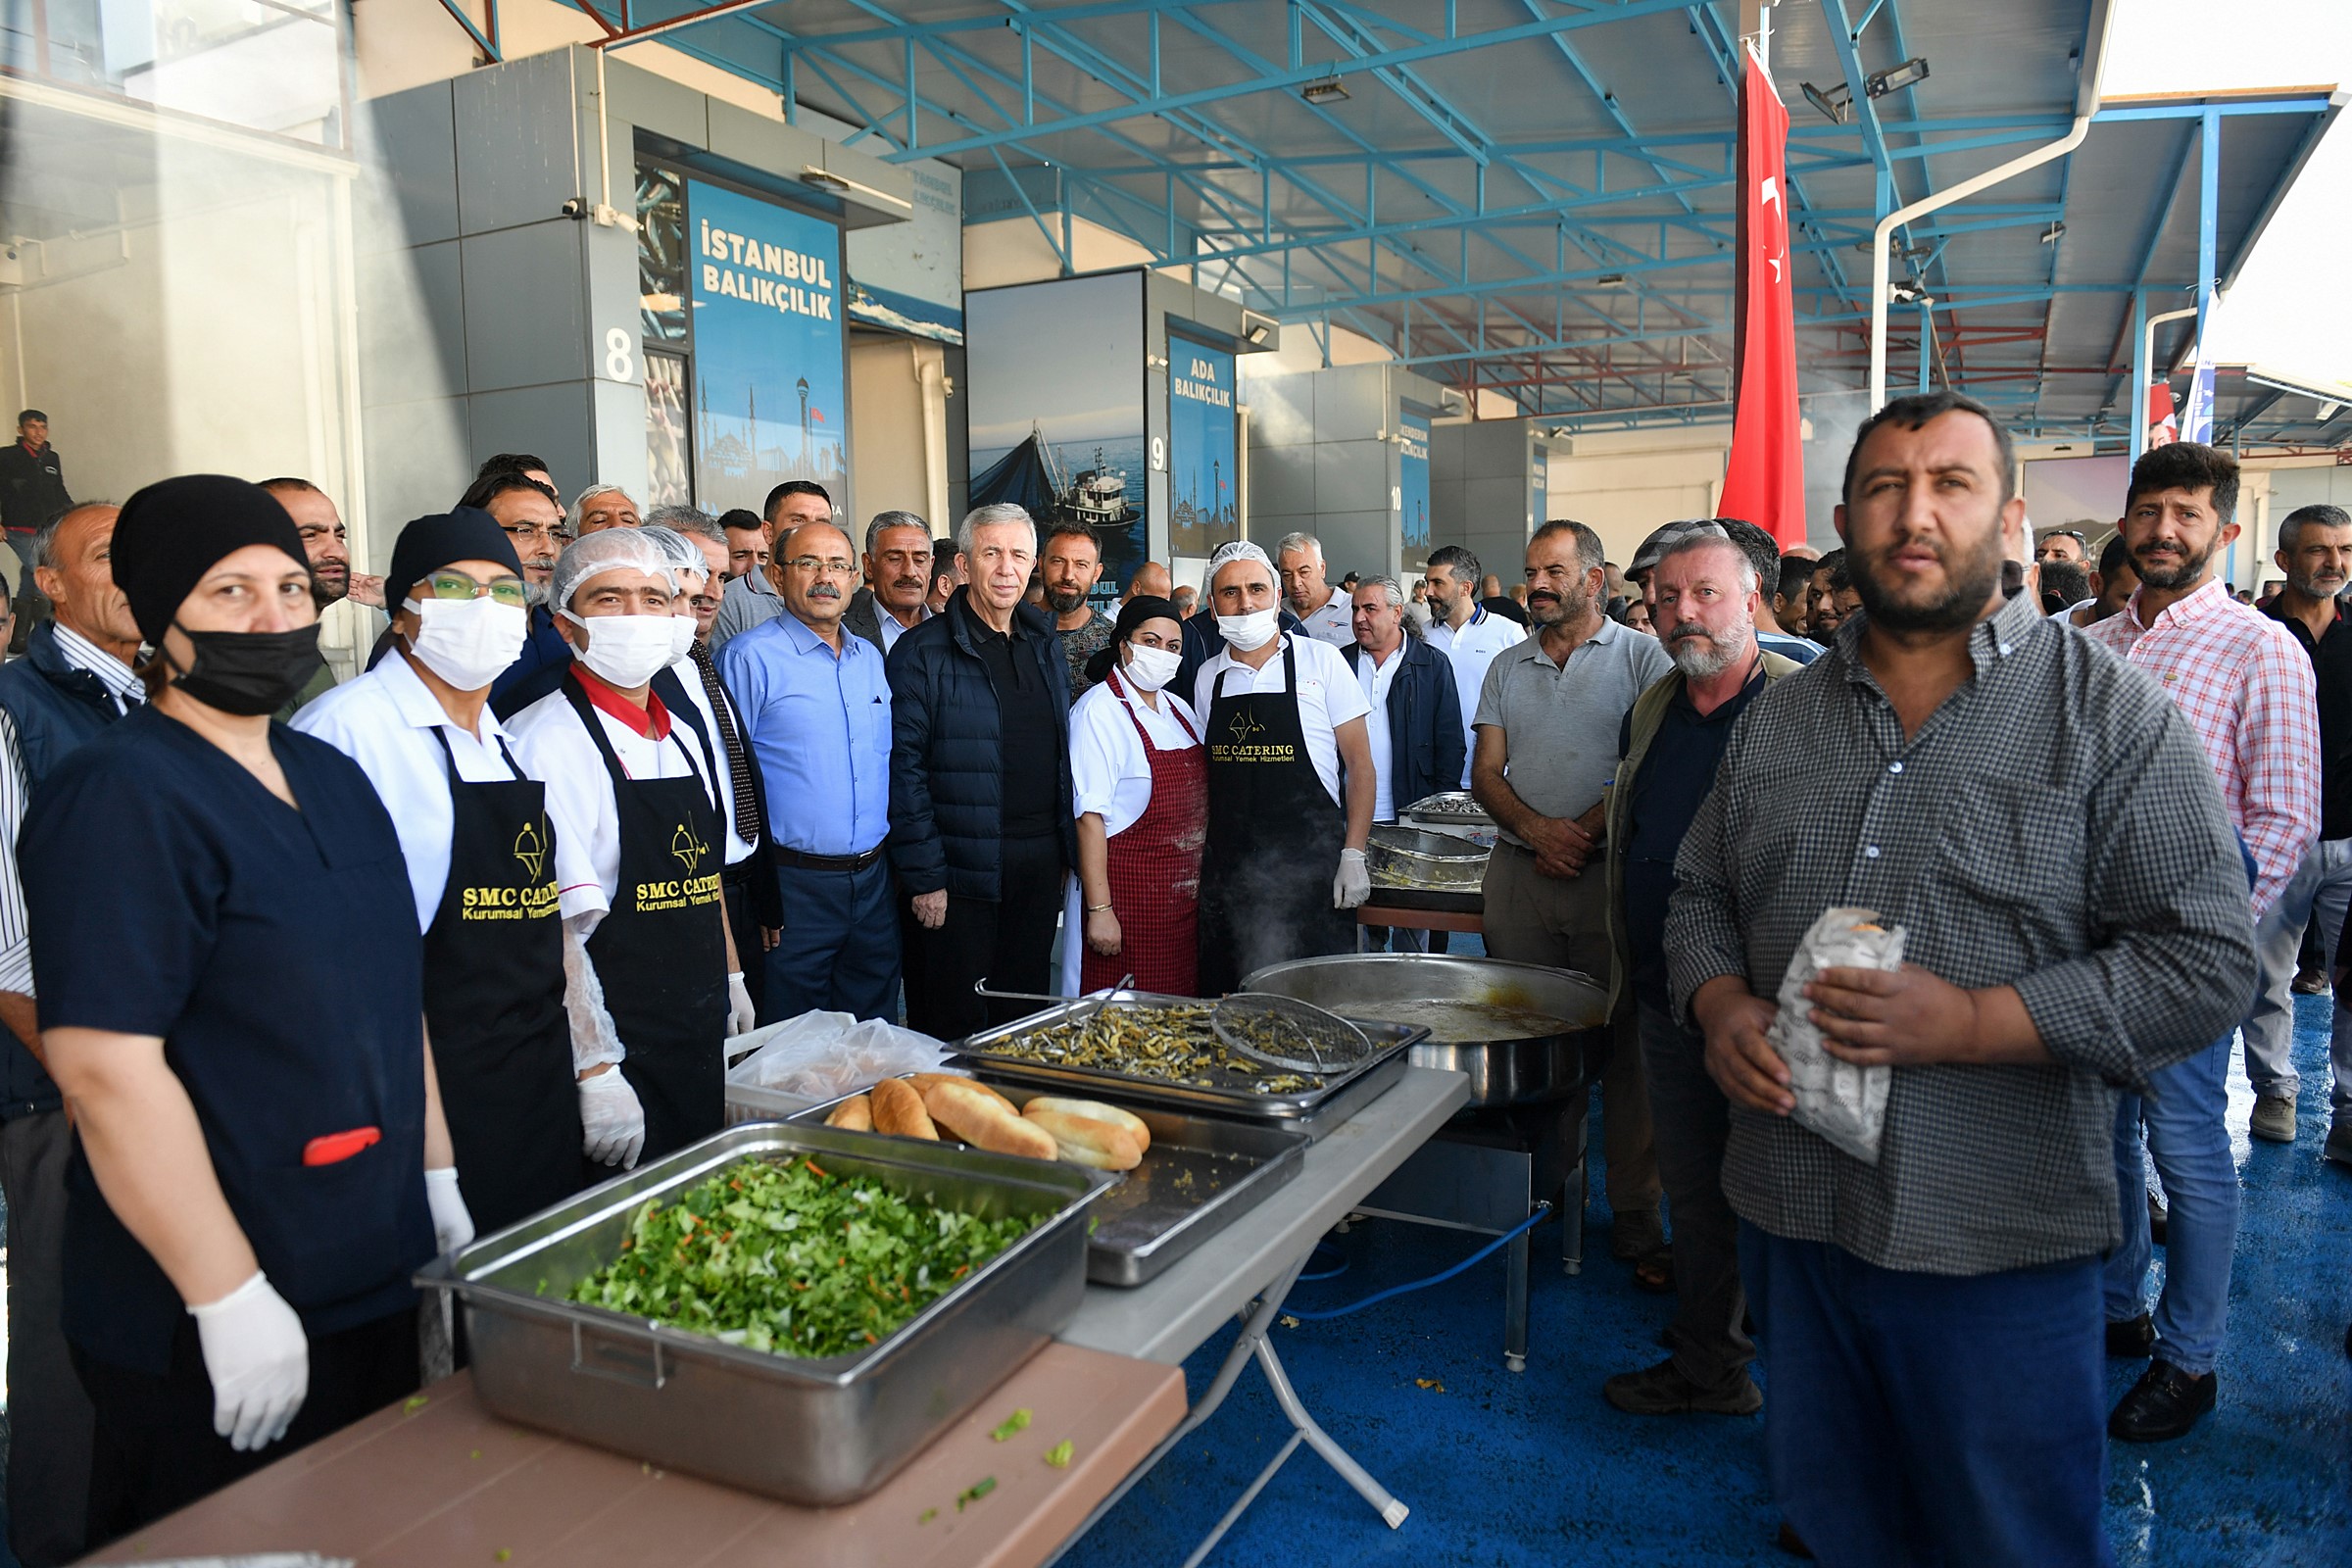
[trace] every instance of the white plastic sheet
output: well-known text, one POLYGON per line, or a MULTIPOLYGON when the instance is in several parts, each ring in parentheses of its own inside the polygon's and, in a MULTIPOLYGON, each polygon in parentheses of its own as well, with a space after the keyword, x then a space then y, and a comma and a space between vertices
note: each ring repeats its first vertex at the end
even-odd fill
POLYGON ((751 1048, 726 1073, 729 1085, 771 1089, 820 1102, 859 1091, 884 1077, 940 1069, 948 1054, 942 1042, 880 1020, 858 1020, 847 1012, 811 1011, 729 1041, 730 1050, 751 1048))
POLYGON ((1794 1100, 1793 1119, 1853 1156, 1874 1166, 1878 1161, 1891 1076, 1890 1066, 1863 1067, 1841 1060, 1824 1049, 1819 1029, 1809 1019, 1814 1006, 1802 991, 1824 969, 1836 967, 1894 970, 1902 965, 1903 928, 1882 926, 1878 910, 1836 906, 1825 911, 1808 930, 1785 975, 1779 993, 1779 1012, 1768 1039, 1789 1067, 1794 1100))

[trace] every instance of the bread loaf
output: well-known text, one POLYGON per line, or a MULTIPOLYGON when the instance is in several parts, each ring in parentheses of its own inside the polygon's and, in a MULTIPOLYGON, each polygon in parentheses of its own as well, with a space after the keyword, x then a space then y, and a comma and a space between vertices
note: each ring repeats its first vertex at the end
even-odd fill
POLYGON ((1099 1169, 1124 1171, 1137 1167, 1144 1152, 1124 1126, 1068 1111, 1039 1110, 1034 1102, 1024 1111, 1024 1119, 1050 1136, 1061 1160, 1099 1169))
POLYGON ((861 1094, 841 1102, 826 1118, 825 1125, 846 1130, 873 1131, 873 1123, 871 1102, 868 1096, 861 1094))
POLYGON ((998 1102, 1008 1115, 1018 1116, 1020 1109, 994 1088, 958 1074, 941 1073, 916 1073, 907 1075, 906 1081, 911 1084, 918 1093, 927 1097, 934 1087, 943 1083, 960 1085, 976 1090, 998 1102))
POLYGON ((870 1090, 871 1120, 874 1131, 937 1142, 939 1136, 922 1099, 911 1085, 897 1079, 884 1079, 870 1090))
POLYGON ((933 1085, 922 1102, 933 1118, 959 1139, 983 1150, 1049 1160, 1056 1158, 1057 1145, 1049 1133, 1024 1121, 1002 1097, 967 1080, 950 1080, 933 1085))
POLYGON ((1136 1143, 1139 1153, 1148 1152, 1151 1145, 1151 1133, 1145 1122, 1137 1115, 1120 1107, 1099 1102, 1045 1096, 1032 1098, 1023 1108, 1025 1114, 1033 1115, 1041 1111, 1065 1113, 1110 1123, 1125 1129, 1136 1143))

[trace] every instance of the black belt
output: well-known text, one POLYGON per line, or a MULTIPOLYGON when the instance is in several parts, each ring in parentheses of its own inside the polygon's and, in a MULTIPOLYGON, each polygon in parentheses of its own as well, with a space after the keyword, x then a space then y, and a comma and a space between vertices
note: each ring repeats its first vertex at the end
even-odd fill
POLYGON ((771 846, 770 853, 777 863, 786 866, 817 870, 851 872, 864 869, 880 859, 884 852, 882 845, 856 856, 828 856, 809 854, 775 845, 771 846))

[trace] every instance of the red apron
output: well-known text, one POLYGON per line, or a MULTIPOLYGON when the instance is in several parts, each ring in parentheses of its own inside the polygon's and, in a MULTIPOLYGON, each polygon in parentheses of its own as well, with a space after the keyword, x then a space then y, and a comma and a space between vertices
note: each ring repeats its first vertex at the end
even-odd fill
MULTIPOLYGON (((1205 760, 1196 732, 1170 705, 1169 712, 1197 744, 1181 749, 1156 749, 1137 714, 1116 669, 1107 678, 1136 730, 1152 771, 1151 797, 1144 815, 1105 842, 1110 902, 1122 934, 1122 954, 1107 958, 1087 948, 1082 955, 1081 988, 1088 991, 1112 986, 1132 972, 1136 989, 1177 996, 1196 996, 1198 898, 1206 826, 1205 760)), ((1083 917, 1077 939, 1084 941, 1083 917)))

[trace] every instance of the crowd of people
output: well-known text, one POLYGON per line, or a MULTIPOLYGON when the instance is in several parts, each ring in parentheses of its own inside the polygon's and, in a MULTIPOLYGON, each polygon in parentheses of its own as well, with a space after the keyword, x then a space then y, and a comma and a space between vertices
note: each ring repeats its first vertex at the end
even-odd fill
MULTIPOLYGON (((2113 539, 2027 534, 2007 435, 1980 405, 1944 392, 1896 399, 1858 433, 1827 556, 1727 517, 1661 526, 1620 570, 1584 523, 1538 526, 1511 591, 1467 548, 1439 547, 1413 582, 1331 571, 1312 535, 1223 545, 1196 588, 1149 562, 1110 600, 1090 530, 983 505, 944 536, 903 510, 855 525, 806 480, 722 517, 591 484, 570 500, 534 455, 493 456, 448 511, 401 527, 381 577, 355 571, 334 499, 303 478, 172 477, 115 505, 72 499, 36 410, 0 471, 0 515, 38 591, 23 657, 0 666, 0 1139, 8 1207, 12 1539, 31 1565, 100 1545, 416 1386, 416 1265, 721 1127, 725 1040, 815 1008, 893 1020, 947 1041, 1103 985, 1215 997, 1268 962, 1429 941, 1416 930, 1359 932, 1371 828, 1426 796, 1468 789, 1498 828, 1485 882, 1486 952, 1605 980, 1619 1038, 1599 1080, 1613 1251, 1678 1304, 1667 1359, 1609 1379, 1607 1400, 1642 1415, 1765 1411, 1772 1485, 1791 1538, 1833 1562, 1891 1561, 1925 1539, 1954 1561, 2096 1562, 2105 1441, 2178 1438, 2215 1404, 2238 1210, 2222 1084, 2242 1033, 2259 1139, 2295 1137, 2290 991, 2308 927, 2331 966, 2352 892, 2351 633, 2340 631, 2352 515, 2305 507, 2278 530, 2279 592, 2249 609, 2214 573, 2235 525, 2236 465, 2202 445, 2161 446, 2135 466, 2113 539), (1907 934, 1902 970, 1826 969, 1803 996, 1835 1057, 1894 1072, 1875 1164, 1802 1128, 1774 1028, 1796 945, 1831 906, 1864 907, 1907 934), (2165 1288, 2150 1306, 2151 1159, 2167 1199, 2165 1288), (2104 1410, 2102 1354, 2149 1361, 2123 1403, 2104 1410), (2018 713, 2036 713, 2046 744, 2015 746, 2018 713)), ((2352 1164, 2352 1018, 2337 1010, 2330 1158, 2352 1164)))

